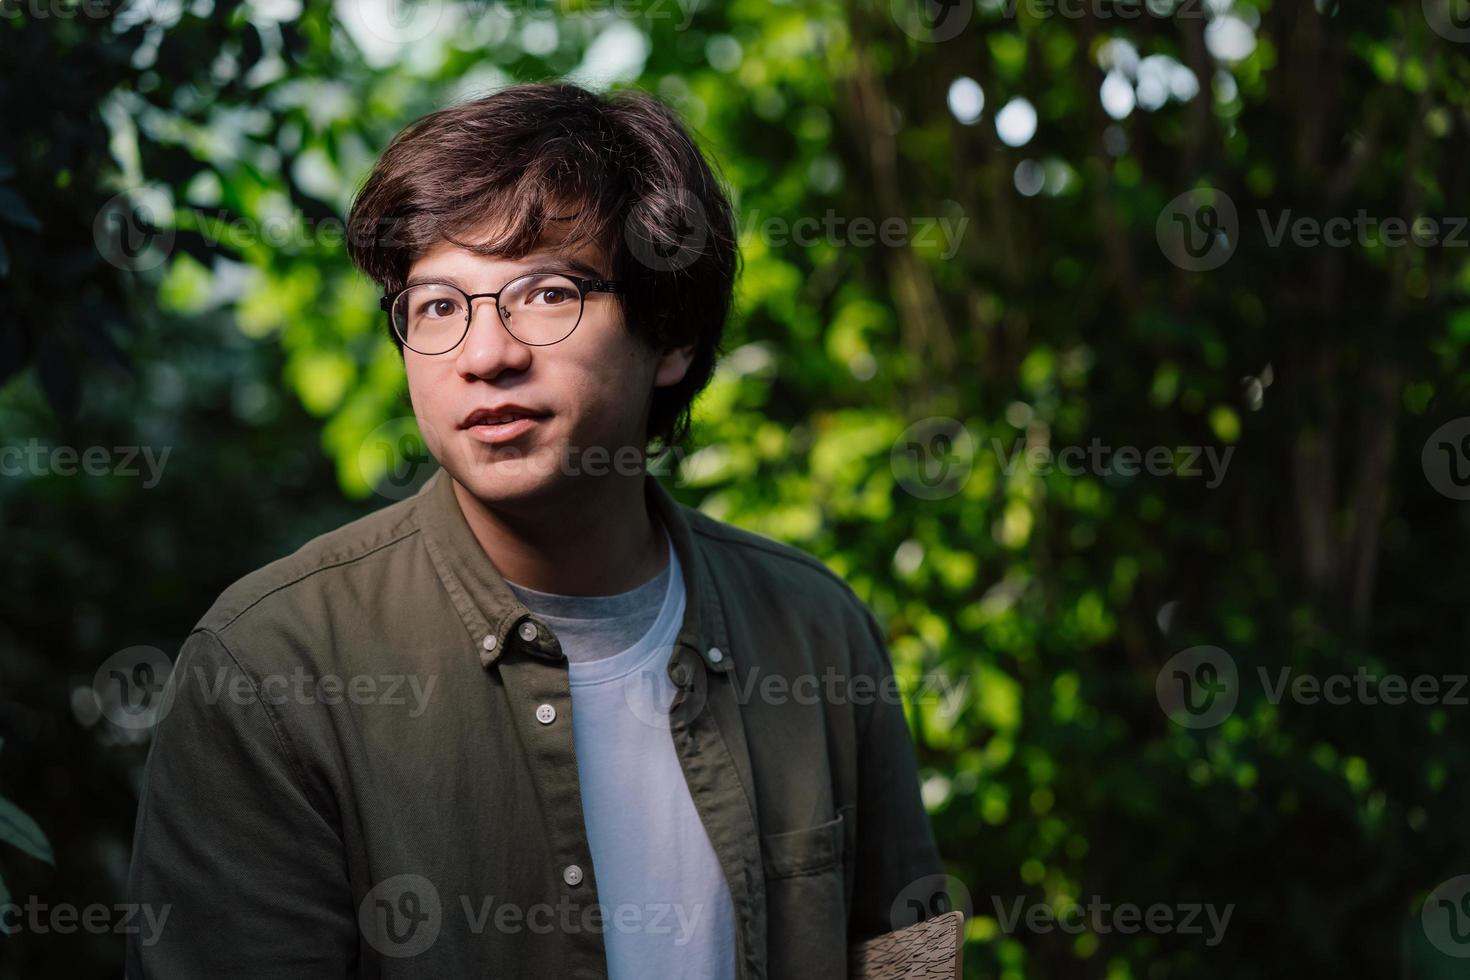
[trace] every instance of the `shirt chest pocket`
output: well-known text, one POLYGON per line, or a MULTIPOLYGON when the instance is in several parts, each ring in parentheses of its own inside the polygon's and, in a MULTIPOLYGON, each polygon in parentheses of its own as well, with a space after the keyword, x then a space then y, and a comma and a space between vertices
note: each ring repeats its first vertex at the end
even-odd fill
POLYGON ((846 973, 846 880, 847 822, 851 819, 850 808, 842 808, 833 820, 798 830, 763 836, 760 842, 767 897, 768 976, 844 977, 846 973))

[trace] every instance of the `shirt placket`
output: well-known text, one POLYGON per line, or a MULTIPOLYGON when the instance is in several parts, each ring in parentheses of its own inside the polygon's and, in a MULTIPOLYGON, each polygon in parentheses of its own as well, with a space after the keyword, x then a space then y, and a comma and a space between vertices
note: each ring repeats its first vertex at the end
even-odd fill
MULTIPOLYGON (((551 629, 535 616, 519 616, 504 631, 507 645, 493 661, 498 671, 540 803, 541 829, 549 843, 554 866, 550 887, 556 896, 558 927, 566 929, 566 962, 559 974, 580 978, 606 978, 607 970, 595 871, 585 828, 572 725, 572 706, 567 662, 551 629)), ((486 641, 498 645, 495 632, 486 641)))
POLYGON ((682 639, 672 655, 667 672, 678 689, 670 709, 671 734, 692 798, 729 885, 736 922, 736 975, 744 980, 764 980, 766 973, 766 900, 760 854, 757 810, 748 752, 734 683, 733 658, 728 651, 722 615, 711 581, 704 576, 700 618, 703 626, 697 643, 682 639))

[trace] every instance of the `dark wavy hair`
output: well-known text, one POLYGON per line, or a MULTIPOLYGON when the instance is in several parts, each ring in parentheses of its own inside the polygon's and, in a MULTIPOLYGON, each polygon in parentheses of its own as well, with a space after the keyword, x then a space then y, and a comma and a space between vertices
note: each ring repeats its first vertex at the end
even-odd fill
POLYGON ((348 252, 355 265, 390 293, 402 287, 412 262, 441 240, 484 254, 517 259, 535 250, 549 229, 565 236, 560 244, 569 250, 593 242, 610 258, 610 276, 625 283, 619 299, 626 328, 656 352, 693 344, 694 359, 680 384, 652 390, 646 440, 666 448, 688 439, 691 403, 710 379, 730 312, 739 259, 733 212, 728 196, 683 124, 671 109, 649 94, 629 89, 604 96, 565 82, 510 86, 491 95, 434 112, 410 124, 391 141, 355 198, 347 226, 348 252), (498 229, 489 240, 465 241, 492 223, 498 229))

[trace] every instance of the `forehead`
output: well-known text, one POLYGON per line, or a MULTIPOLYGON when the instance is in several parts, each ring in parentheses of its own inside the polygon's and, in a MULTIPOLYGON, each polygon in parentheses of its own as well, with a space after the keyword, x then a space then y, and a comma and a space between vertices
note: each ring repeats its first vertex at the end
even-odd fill
POLYGON ((568 241, 565 232, 553 224, 528 253, 517 255, 488 251, 497 238, 496 229, 489 227, 454 236, 461 244, 444 240, 436 242, 417 257, 408 268, 408 279, 418 279, 435 275, 450 275, 458 277, 494 277, 539 269, 565 271, 590 277, 611 276, 605 251, 594 240, 568 241), (464 246, 486 243, 480 250, 464 246))

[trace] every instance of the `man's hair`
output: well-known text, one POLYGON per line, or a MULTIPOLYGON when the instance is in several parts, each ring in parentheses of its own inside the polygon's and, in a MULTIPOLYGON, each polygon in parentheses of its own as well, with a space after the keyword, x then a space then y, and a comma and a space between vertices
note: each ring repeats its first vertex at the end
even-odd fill
POLYGON ((680 384, 653 390, 646 437, 667 448, 688 437, 690 404, 710 379, 729 315, 739 258, 731 202, 685 127, 671 109, 646 93, 630 90, 604 96, 564 82, 519 85, 429 114, 404 128, 387 147, 354 201, 347 228, 349 255, 356 266, 390 293, 402 288, 412 262, 440 241, 515 260, 537 249, 547 233, 563 234, 558 246, 569 251, 589 242, 601 247, 611 263, 605 274, 624 284, 620 299, 625 327, 655 352, 693 344, 693 360, 680 384), (464 240, 493 228, 489 240, 464 240))

